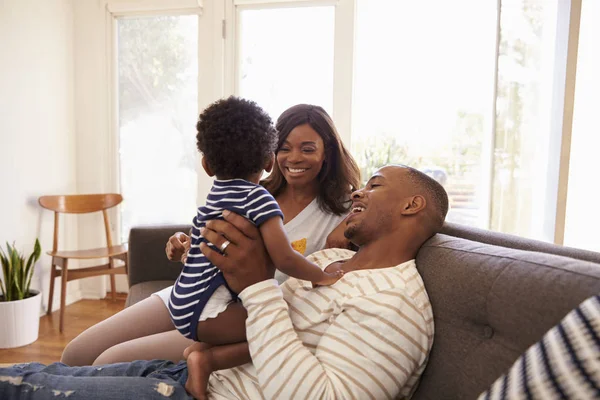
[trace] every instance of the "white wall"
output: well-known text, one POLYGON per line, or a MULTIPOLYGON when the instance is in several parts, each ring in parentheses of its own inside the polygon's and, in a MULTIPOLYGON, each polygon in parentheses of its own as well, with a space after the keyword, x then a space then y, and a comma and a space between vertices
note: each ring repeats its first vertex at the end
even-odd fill
MULTIPOLYGON (((76 162, 74 113, 73 17, 71 0, 0 0, 0 48, 2 52, 0 66, 0 180, 2 187, 0 198, 0 243, 15 241, 18 248, 30 252, 36 237, 40 238, 43 254, 37 265, 32 287, 44 291, 44 308, 47 304, 50 257, 44 253, 52 248, 53 230, 53 213, 38 206, 37 199, 40 195, 74 193, 76 189, 76 162)), ((75 248, 77 244, 77 227, 69 217, 63 224, 63 229, 60 239, 66 248, 75 248)), ((79 281, 69 283, 68 301, 72 302, 80 298, 79 281)), ((59 288, 55 292, 55 309, 58 309, 59 288)))
MULTIPOLYGON (((118 184, 113 177, 115 173, 116 154, 111 154, 113 143, 111 135, 110 95, 109 91, 111 83, 109 75, 109 40, 106 16, 106 2, 102 0, 78 0, 73 2, 74 21, 75 107, 77 140, 76 145, 77 158, 76 173, 77 189, 79 193, 91 193, 118 192, 118 184)), ((91 248, 103 246, 106 242, 103 230, 101 214, 82 216, 79 222, 79 243, 82 248, 91 248)), ((84 298, 104 298, 107 287, 105 277, 81 279, 81 290, 84 298)), ((127 291, 126 278, 122 275, 117 277, 119 292, 127 291)), ((116 222, 114 211, 111 215, 111 222, 114 226, 116 222)), ((113 234, 115 240, 119 237, 113 234)))

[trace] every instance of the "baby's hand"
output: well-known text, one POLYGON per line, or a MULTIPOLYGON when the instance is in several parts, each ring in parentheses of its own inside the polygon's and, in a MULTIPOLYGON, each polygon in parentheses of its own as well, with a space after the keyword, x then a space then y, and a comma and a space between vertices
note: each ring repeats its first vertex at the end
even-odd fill
POLYGON ((314 282, 313 286, 317 285, 324 286, 328 286, 333 284, 343 277, 344 273, 345 272, 341 269, 333 272, 325 272, 324 270, 324 277, 325 278, 320 281, 316 282, 314 282))

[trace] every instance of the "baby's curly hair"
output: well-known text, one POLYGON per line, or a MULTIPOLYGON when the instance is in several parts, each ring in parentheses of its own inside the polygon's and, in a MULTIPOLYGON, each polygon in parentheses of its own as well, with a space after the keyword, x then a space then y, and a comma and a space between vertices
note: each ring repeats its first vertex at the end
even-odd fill
POLYGON ((214 174, 220 179, 232 179, 236 178, 245 179, 263 170, 277 148, 278 136, 269 115, 253 101, 232 96, 226 99, 218 100, 205 109, 200 115, 196 126, 197 130, 197 148, 202 154, 214 174))

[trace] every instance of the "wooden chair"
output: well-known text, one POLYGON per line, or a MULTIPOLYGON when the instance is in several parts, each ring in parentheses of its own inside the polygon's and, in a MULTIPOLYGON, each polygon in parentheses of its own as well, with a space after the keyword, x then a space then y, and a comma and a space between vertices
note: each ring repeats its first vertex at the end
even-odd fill
POLYGON ((49 298, 47 315, 51 315, 54 290, 54 281, 56 277, 61 276, 60 332, 63 333, 67 282, 78 279, 103 275, 110 275, 112 299, 116 301, 115 274, 127 274, 127 244, 113 245, 112 240, 107 209, 116 206, 124 200, 120 194, 90 194, 88 195, 67 195, 43 196, 39 198, 39 204, 44 208, 54 211, 54 235, 52 251, 47 252, 52 258, 49 298), (58 250, 59 220, 59 213, 75 214, 92 213, 102 211, 104 219, 104 225, 107 243, 106 247, 85 250, 63 251, 58 250), (68 270, 68 259, 88 260, 86 259, 108 258, 109 262, 105 264, 68 270))

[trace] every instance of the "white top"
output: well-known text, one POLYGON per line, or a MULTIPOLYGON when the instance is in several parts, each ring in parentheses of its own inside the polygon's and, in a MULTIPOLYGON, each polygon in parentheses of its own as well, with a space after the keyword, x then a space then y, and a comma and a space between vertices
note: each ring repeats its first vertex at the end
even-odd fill
MULTIPOLYGON (((209 379, 208 391, 210 399, 381 399, 410 398, 426 365, 433 341, 434 327, 431 305, 413 259, 394 267, 347 272, 335 285, 313 288, 310 282, 289 278, 280 288, 275 280, 262 281, 243 290, 239 295, 248 313, 246 322, 248 343, 253 362, 236 368, 214 372, 209 379)), ((334 261, 349 259, 354 253, 348 250, 327 249, 307 257, 323 268, 334 261)))
MULTIPOLYGON (((319 206, 316 198, 294 218, 283 226, 293 247, 306 256, 324 248, 327 237, 344 219, 346 215, 337 215, 323 211, 319 206)), ((167 308, 173 285, 152 294, 160 297, 167 308)), ((275 279, 281 284, 289 277, 285 274, 276 269, 275 275, 275 279)))
MULTIPOLYGON (((347 214, 337 215, 323 211, 319 206, 316 198, 295 217, 283 226, 293 247, 305 256, 307 256, 325 247, 327 237, 345 218, 347 214), (305 248, 304 252, 301 250, 305 248)), ((283 283, 288 277, 283 273, 276 269, 275 278, 279 283, 283 283)))

